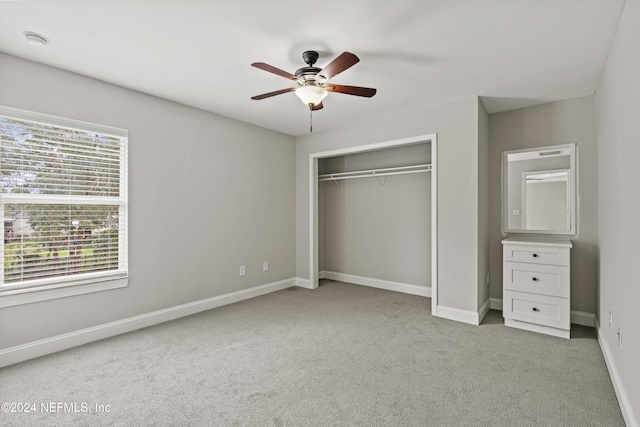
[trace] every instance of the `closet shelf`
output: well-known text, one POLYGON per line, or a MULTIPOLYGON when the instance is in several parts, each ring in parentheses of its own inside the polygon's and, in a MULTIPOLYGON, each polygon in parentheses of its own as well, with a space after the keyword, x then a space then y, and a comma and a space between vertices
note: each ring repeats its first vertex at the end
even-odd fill
POLYGON ((318 175, 318 182, 329 181, 336 181, 348 179, 375 177, 382 177, 392 175, 396 175, 431 172, 431 164, 422 164, 418 165, 388 168, 345 172, 318 175))

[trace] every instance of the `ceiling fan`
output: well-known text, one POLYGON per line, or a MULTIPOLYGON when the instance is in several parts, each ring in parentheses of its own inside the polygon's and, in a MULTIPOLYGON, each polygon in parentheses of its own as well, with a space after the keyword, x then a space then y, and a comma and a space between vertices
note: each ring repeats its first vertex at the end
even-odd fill
POLYGON ((328 94, 328 92, 333 92, 364 97, 373 97, 376 93, 376 89, 363 87, 339 85, 328 83, 328 80, 351 67, 359 62, 359 58, 351 52, 344 52, 322 69, 313 66, 320 55, 315 51, 305 51, 302 55, 304 62, 308 65, 295 71, 295 75, 262 62, 256 62, 251 65, 262 70, 281 76, 296 82, 297 86, 251 97, 255 101, 290 92, 294 92, 311 111, 323 109, 322 101, 328 94))

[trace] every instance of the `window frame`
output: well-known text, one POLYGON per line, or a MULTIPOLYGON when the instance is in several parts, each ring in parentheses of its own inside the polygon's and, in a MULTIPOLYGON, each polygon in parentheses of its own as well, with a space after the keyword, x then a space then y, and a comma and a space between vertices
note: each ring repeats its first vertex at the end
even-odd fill
POLYGON ((120 152, 120 177, 118 197, 103 197, 44 195, 9 193, 0 193, 0 216, 4 217, 4 205, 12 203, 51 204, 78 204, 89 205, 96 204, 117 205, 120 224, 118 252, 118 269, 101 272, 90 272, 53 279, 37 279, 8 285, 4 285, 4 238, 0 247, 0 280, 0 308, 53 299, 126 287, 129 279, 128 268, 128 146, 129 130, 77 120, 0 105, 0 116, 17 120, 21 120, 103 134, 123 139, 120 152))

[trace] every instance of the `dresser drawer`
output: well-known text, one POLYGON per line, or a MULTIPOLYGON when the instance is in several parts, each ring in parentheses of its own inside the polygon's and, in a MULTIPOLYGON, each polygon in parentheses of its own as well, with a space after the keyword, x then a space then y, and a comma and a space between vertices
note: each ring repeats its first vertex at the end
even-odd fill
POLYGON ((535 264, 555 265, 566 266, 570 266, 570 260, 569 249, 564 247, 528 245, 523 245, 503 244, 503 261, 508 261, 523 262, 535 264))
POLYGON ((570 297, 570 267, 549 265, 541 265, 517 262, 504 262, 503 273, 503 285, 504 289, 568 298, 570 297))
POLYGON ((570 303, 568 298, 563 298, 532 294, 521 292, 505 290, 503 294, 503 317, 512 319, 566 330, 570 330, 570 303))

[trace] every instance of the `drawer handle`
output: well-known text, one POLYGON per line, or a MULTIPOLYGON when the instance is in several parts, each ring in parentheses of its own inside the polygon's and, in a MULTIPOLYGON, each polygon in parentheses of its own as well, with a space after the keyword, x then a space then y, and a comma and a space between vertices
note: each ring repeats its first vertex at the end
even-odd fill
POLYGON ((536 277, 532 277, 534 278, 532 279, 534 282, 540 280, 536 277))
POLYGON ((538 256, 538 254, 534 253, 533 256, 535 258, 539 257, 538 256))
POLYGON ((535 307, 534 306, 532 310, 535 312, 538 312, 539 310, 539 309, 535 307))

